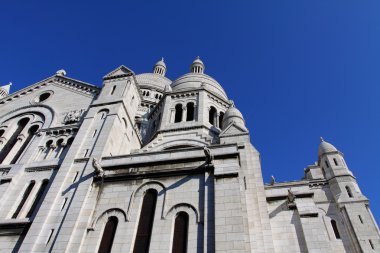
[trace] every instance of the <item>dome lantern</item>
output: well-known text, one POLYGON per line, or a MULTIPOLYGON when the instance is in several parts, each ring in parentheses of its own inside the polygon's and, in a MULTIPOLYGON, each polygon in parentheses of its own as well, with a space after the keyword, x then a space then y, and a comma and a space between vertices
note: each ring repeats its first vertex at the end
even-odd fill
POLYGON ((205 66, 203 62, 201 61, 199 55, 193 62, 190 69, 191 73, 198 73, 203 74, 204 72, 205 66))
POLYGON ((164 59, 162 56, 161 60, 160 60, 155 64, 154 68, 153 73, 158 74, 162 76, 165 76, 166 72, 166 65, 164 61, 164 59))

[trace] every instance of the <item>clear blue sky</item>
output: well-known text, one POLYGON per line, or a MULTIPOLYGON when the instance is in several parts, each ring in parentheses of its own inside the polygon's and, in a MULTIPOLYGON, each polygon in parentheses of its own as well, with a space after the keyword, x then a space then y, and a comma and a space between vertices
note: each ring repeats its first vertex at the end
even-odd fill
POLYGON ((371 201, 372 211, 380 222, 379 172, 380 138, 380 1, 321 0, 317 1, 205 1, 142 1, 23 1, 4 1, 0 5, 0 83, 14 82, 13 90, 17 90, 52 75, 59 69, 64 68, 70 77, 100 85, 102 76, 122 64, 126 65, 138 73, 151 71, 153 64, 163 55, 168 67, 168 78, 174 79, 187 72, 195 56, 200 55, 206 66, 206 73, 216 78, 222 85, 244 115, 251 134, 252 143, 261 152, 264 181, 268 182, 272 173, 280 181, 299 180, 303 175, 303 169, 316 161, 320 135, 333 144, 345 154, 346 161, 357 178, 362 191, 371 201))

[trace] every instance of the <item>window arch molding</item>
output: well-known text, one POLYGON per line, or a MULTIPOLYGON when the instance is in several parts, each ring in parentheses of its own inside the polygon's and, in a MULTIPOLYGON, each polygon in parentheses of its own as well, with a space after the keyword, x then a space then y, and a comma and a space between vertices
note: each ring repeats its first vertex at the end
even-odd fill
POLYGON ((31 123, 37 124, 41 124, 40 128, 48 128, 52 123, 56 121, 56 114, 54 110, 49 106, 45 105, 32 105, 28 106, 25 106, 17 109, 1 117, 0 118, 0 125, 3 126, 9 126, 9 125, 13 119, 21 119, 23 116, 30 115, 31 123))
POLYGON ((168 219, 175 218, 178 213, 183 212, 187 213, 189 216, 189 221, 192 221, 197 224, 202 222, 198 211, 193 205, 186 203, 178 203, 170 208, 166 213, 164 217, 164 219, 168 219))
POLYGON ((111 208, 104 211, 98 216, 93 219, 91 224, 92 224, 89 230, 102 230, 102 229, 105 225, 110 217, 114 216, 118 218, 120 222, 121 221, 127 222, 128 220, 125 211, 120 208, 111 208))
POLYGON ((141 185, 132 193, 130 202, 129 203, 127 214, 127 219, 130 221, 137 221, 139 217, 140 210, 142 205, 143 198, 146 192, 151 189, 157 191, 158 195, 157 194, 156 212, 160 210, 159 208, 161 207, 160 216, 162 219, 164 216, 165 205, 166 199, 166 188, 164 184, 158 181, 150 181, 141 185))

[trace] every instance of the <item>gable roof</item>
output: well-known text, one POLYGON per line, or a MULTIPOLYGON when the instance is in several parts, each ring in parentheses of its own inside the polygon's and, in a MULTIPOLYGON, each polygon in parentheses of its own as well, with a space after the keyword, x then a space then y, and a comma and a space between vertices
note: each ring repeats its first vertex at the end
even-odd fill
POLYGON ((79 93, 85 96, 93 97, 97 95, 101 89, 94 85, 77 80, 70 78, 66 76, 56 74, 56 75, 50 77, 36 83, 28 86, 1 99, 0 100, 0 104, 4 104, 11 101, 15 100, 24 95, 29 94, 38 90, 42 87, 48 84, 53 84, 61 86, 66 89, 70 89, 74 92, 79 93))
POLYGON ((107 80, 124 77, 134 75, 134 72, 130 69, 123 65, 121 65, 121 66, 114 70, 109 73, 103 77, 103 80, 107 80))
POLYGON ((232 136, 245 135, 249 134, 248 130, 241 127, 234 122, 231 122, 219 135, 219 137, 228 137, 232 136))

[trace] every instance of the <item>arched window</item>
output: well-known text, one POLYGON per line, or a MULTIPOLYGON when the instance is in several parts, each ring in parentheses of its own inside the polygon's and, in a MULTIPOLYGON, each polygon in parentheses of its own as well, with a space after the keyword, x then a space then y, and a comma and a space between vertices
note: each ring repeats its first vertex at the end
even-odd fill
POLYGON ((59 139, 57 142, 57 145, 55 157, 58 158, 59 158, 64 148, 63 143, 63 139, 59 139))
POLYGON ((49 181, 50 180, 44 179, 46 180, 43 180, 41 185, 39 189, 31 207, 26 216, 28 218, 30 218, 33 214, 36 209, 37 209, 38 205, 42 200, 44 194, 48 185, 49 181))
POLYGON ((104 229, 104 230, 99 248, 98 253, 110 253, 111 251, 113 242, 117 227, 118 223, 118 221, 117 217, 113 216, 110 216, 108 220, 104 229))
POLYGON ((215 123, 216 115, 217 111, 216 110, 214 107, 211 107, 209 111, 209 123, 215 126, 216 122, 215 123))
POLYGON ((38 102, 42 102, 48 99, 51 95, 51 93, 47 92, 42 94, 39 96, 38 102))
POLYGON ((187 107, 187 119, 185 120, 189 121, 193 121, 194 119, 194 103, 190 102, 191 103, 188 103, 186 107, 187 107))
POLYGON ((48 159, 52 148, 53 140, 50 140, 46 142, 45 156, 44 159, 48 159))
POLYGON ((220 112, 219 119, 219 127, 221 130, 223 126, 223 122, 224 114, 223 112, 220 112))
POLYGON ((332 219, 331 222, 332 227, 335 235, 336 239, 340 239, 341 238, 339 232, 336 221, 332 219))
POLYGON ((172 253, 186 253, 187 251, 188 230, 189 217, 187 213, 185 212, 179 212, 175 220, 174 231, 173 245, 172 249, 172 253))
POLYGON ((2 163, 14 146, 17 142, 17 138, 18 136, 23 130, 29 121, 29 118, 23 118, 18 122, 16 131, 13 134, 3 148, 0 154, 0 164, 2 163))
POLYGON ((2 129, 0 131, 0 137, 2 137, 5 131, 6 130, 2 129))
POLYGON ((336 159, 337 158, 333 158, 334 163, 337 167, 339 165, 336 159))
POLYGON ((350 199, 351 198, 353 197, 353 196, 350 188, 348 187, 350 186, 345 186, 346 191, 350 199))
POLYGON ((181 104, 177 104, 175 107, 175 121, 174 121, 175 123, 180 122, 182 121, 182 117, 183 111, 182 106, 181 104))
POLYGON ((39 128, 39 126, 38 125, 34 125, 28 130, 28 134, 25 140, 22 144, 22 145, 19 149, 16 154, 13 158, 11 162, 11 164, 12 164, 16 163, 19 158, 26 148, 33 137, 35 133, 36 133, 39 128))
POLYGON ((149 251, 150 242, 155 211, 157 198, 157 190, 149 189, 146 193, 144 197, 140 215, 138 227, 136 237, 133 253, 148 253, 149 251))
POLYGON ((18 215, 24 205, 30 194, 35 184, 35 182, 33 179, 29 184, 25 191, 21 200, 16 210, 12 216, 12 220, 13 219, 17 218, 18 215))

